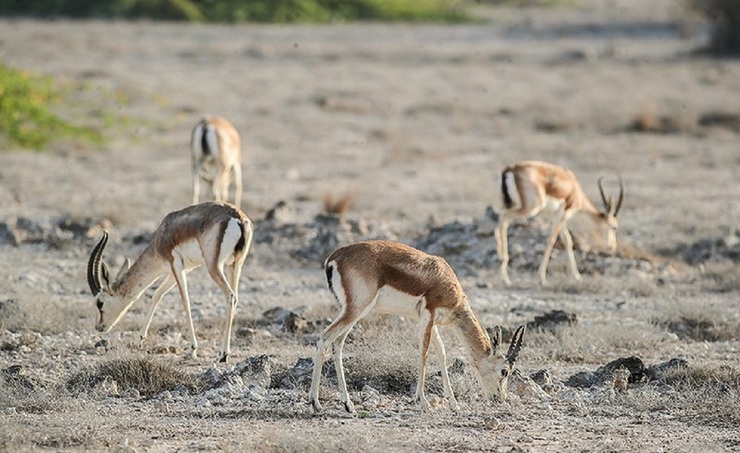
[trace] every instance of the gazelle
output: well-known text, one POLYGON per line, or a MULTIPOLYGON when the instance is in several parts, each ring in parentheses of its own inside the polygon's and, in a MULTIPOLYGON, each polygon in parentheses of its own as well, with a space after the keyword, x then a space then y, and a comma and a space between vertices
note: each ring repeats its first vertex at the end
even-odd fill
POLYGON ((165 293, 174 286, 178 286, 189 329, 192 348, 190 356, 196 359, 198 346, 193 324, 186 276, 188 272, 204 264, 210 276, 222 291, 228 304, 228 310, 219 362, 226 362, 230 353, 230 335, 238 299, 238 285, 243 264, 251 245, 254 227, 252 221, 241 211, 233 205, 217 202, 206 202, 169 213, 154 233, 150 243, 132 265, 127 257, 115 278, 111 279, 108 268, 102 257, 108 238, 106 231, 90 256, 87 269, 88 282, 99 312, 96 330, 107 333, 153 283, 162 279, 152 298, 147 320, 140 333, 140 348, 144 343, 157 306, 165 293), (224 273, 224 265, 228 266, 228 280, 224 273))
POLYGON ((451 325, 459 332, 485 395, 507 399, 507 380, 521 349, 525 325, 516 330, 506 356, 501 351, 501 331, 497 325, 492 342, 484 328, 480 325, 454 272, 443 258, 430 255, 401 243, 386 241, 368 241, 355 243, 339 249, 328 257, 324 266, 329 287, 342 308, 341 313, 320 335, 315 356, 309 400, 315 411, 320 411, 319 391, 324 355, 333 343, 334 359, 341 400, 347 412, 353 412, 354 408, 347 391, 342 360, 343 345, 348 333, 357 322, 372 312, 403 315, 418 320, 420 347, 420 368, 415 395, 424 410, 430 406, 424 392, 426 367, 430 343, 434 343, 441 369, 445 395, 453 408, 457 407, 447 371, 445 350, 437 326, 451 325))
POLYGON ((224 118, 216 116, 206 116, 197 123, 193 129, 191 139, 193 174, 193 204, 198 203, 200 192, 200 180, 202 179, 206 182, 216 201, 228 201, 229 188, 232 178, 235 184, 235 199, 234 203, 237 207, 241 206, 242 185, 241 162, 241 144, 240 137, 233 124, 224 118))
POLYGON ((581 277, 575 261, 572 238, 567 226, 568 222, 577 214, 584 215, 597 229, 606 240, 608 251, 613 254, 617 249, 616 232, 618 225, 617 216, 621 208, 624 195, 624 187, 621 177, 619 177, 620 192, 616 204, 613 197, 607 197, 602 184, 603 178, 597 180, 605 211, 598 210, 587 197, 573 172, 567 169, 551 164, 539 161, 521 161, 507 166, 501 174, 500 193, 497 201, 500 218, 495 234, 498 255, 501 262, 500 272, 506 285, 511 285, 508 273, 508 243, 507 232, 509 224, 513 219, 534 217, 545 209, 558 211, 540 267, 541 284, 545 285, 547 266, 558 235, 565 242, 572 274, 578 281, 581 277))

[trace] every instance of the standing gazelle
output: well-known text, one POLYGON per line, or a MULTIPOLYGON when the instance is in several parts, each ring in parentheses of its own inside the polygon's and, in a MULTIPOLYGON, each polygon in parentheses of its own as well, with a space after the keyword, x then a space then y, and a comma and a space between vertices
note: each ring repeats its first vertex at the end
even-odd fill
POLYGON ((206 116, 197 123, 193 129, 191 138, 193 177, 193 204, 198 203, 200 192, 200 180, 202 179, 206 182, 216 201, 228 201, 229 188, 232 178, 235 185, 235 206, 241 207, 242 184, 241 163, 241 144, 240 137, 233 124, 224 118, 216 116, 206 116))
POLYGON ((576 265, 573 249, 573 242, 567 224, 577 214, 582 214, 592 223, 606 240, 609 252, 614 253, 617 247, 616 232, 618 225, 617 216, 623 203, 624 189, 621 177, 619 177, 620 191, 616 204, 613 197, 607 198, 600 177, 598 184, 605 210, 598 210, 587 197, 573 172, 567 169, 551 164, 539 161, 521 161, 507 166, 501 174, 500 191, 497 202, 501 217, 495 232, 498 255, 501 261, 501 274, 506 285, 511 284, 508 274, 508 245, 507 230, 510 222, 517 218, 532 218, 545 209, 557 211, 556 219, 551 232, 540 268, 541 284, 546 285, 546 273, 549 259, 558 236, 562 239, 566 247, 573 275, 578 281, 581 277, 576 265))
POLYGON ((434 342, 441 368, 445 395, 453 408, 457 406, 448 376, 445 350, 436 325, 452 325, 459 332, 481 386, 486 397, 507 398, 507 381, 521 348, 525 326, 520 326, 514 334, 506 356, 501 351, 501 334, 498 325, 492 342, 486 331, 479 323, 453 270, 443 258, 427 254, 404 244, 387 241, 369 241, 355 243, 339 249, 330 255, 324 263, 328 286, 342 308, 341 314, 320 334, 316 350, 309 400, 316 412, 320 410, 319 389, 325 352, 334 344, 334 359, 341 400, 347 412, 355 410, 347 392, 342 360, 342 349, 348 333, 357 322, 372 312, 403 315, 418 320, 421 359, 416 391, 416 397, 424 410, 430 406, 424 392, 426 367, 430 342, 434 342))
POLYGON ((106 231, 90 256, 87 271, 88 282, 99 312, 96 330, 107 332, 119 321, 144 291, 158 280, 162 279, 153 295, 147 320, 140 333, 140 348, 146 338, 157 306, 165 293, 177 283, 186 317, 192 346, 191 357, 197 358, 197 342, 192 319, 186 273, 204 264, 210 276, 223 292, 228 305, 228 312, 219 362, 226 362, 230 353, 230 335, 238 299, 238 285, 243 264, 249 250, 253 235, 253 223, 242 211, 228 203, 206 202, 169 213, 154 233, 150 243, 133 264, 127 258, 113 281, 102 257, 109 235, 106 231), (228 281, 224 273, 224 265, 228 266, 228 281))

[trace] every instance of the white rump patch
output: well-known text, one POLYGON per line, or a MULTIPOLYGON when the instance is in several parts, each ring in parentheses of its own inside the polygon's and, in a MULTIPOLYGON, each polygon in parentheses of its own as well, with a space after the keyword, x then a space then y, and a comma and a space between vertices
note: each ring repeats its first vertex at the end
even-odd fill
POLYGON ((227 225, 223 238, 218 262, 221 263, 226 262, 230 264, 233 259, 234 250, 242 235, 242 231, 239 218, 232 218, 227 225))
MULTIPOLYGON (((513 203, 511 207, 506 209, 516 210, 522 207, 521 198, 516 184, 514 175, 512 171, 508 171, 503 174, 504 182, 507 192, 513 203)), ((502 206, 506 207, 505 206, 504 198, 502 193, 502 206)))
POLYGON ((210 154, 217 160, 220 153, 220 150, 218 136, 216 129, 211 125, 208 125, 205 129, 205 137, 208 144, 210 154))

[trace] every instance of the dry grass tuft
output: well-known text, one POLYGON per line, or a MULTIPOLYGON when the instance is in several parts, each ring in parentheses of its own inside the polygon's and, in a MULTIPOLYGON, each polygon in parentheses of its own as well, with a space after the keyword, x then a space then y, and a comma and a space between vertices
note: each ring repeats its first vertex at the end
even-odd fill
POLYGON ((631 131, 639 132, 668 134, 673 133, 693 133, 697 131, 698 127, 697 118, 687 112, 680 111, 679 113, 660 114, 656 108, 651 106, 645 108, 636 114, 627 129, 631 131))
POLYGON ((366 384, 384 393, 407 395, 413 390, 418 374, 418 358, 416 344, 416 330, 415 325, 396 317, 382 316, 363 322, 353 330, 354 335, 352 344, 345 348, 345 353, 350 352, 352 356, 352 361, 346 361, 348 383, 360 391, 366 384))
POLYGON ((734 307, 721 303, 714 303, 710 301, 700 305, 693 303, 676 301, 672 301, 670 306, 661 311, 662 319, 654 320, 655 324, 672 332, 684 340, 699 341, 730 341, 736 339, 740 330, 740 316, 734 307))
POLYGON ((666 384, 673 386, 676 390, 683 391, 699 391, 713 393, 720 395, 726 394, 731 391, 740 392, 740 369, 728 366, 711 367, 709 366, 700 366, 696 367, 674 367, 667 371, 663 378, 666 384))
POLYGON ((740 263, 724 262, 709 262, 704 265, 704 270, 703 275, 706 281, 705 285, 706 289, 721 293, 728 292, 740 292, 740 263))
POLYGON ((67 382, 66 387, 73 394, 91 391, 100 384, 111 381, 115 382, 119 390, 135 389, 143 396, 153 396, 167 390, 171 390, 181 385, 191 391, 198 389, 201 385, 197 377, 180 371, 168 365, 163 364, 146 357, 132 357, 107 361, 75 374, 67 382))
POLYGON ((329 214, 342 216, 348 212, 354 204, 357 195, 354 190, 348 190, 335 195, 328 191, 324 196, 323 201, 323 207, 324 213, 329 214))
POLYGON ((619 243, 616 253, 617 256, 624 259, 628 259, 646 261, 652 264, 664 264, 668 262, 668 259, 662 256, 656 254, 639 248, 631 244, 623 243, 619 243))

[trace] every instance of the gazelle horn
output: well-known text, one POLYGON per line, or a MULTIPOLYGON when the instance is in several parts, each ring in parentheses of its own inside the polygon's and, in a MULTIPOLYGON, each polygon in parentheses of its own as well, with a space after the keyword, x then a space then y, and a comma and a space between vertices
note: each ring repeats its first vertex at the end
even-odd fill
POLYGON ((87 273, 88 283, 93 296, 95 296, 101 291, 101 280, 100 276, 101 268, 101 262, 102 254, 108 240, 108 233, 104 231, 101 239, 93 250, 88 263, 87 273))

